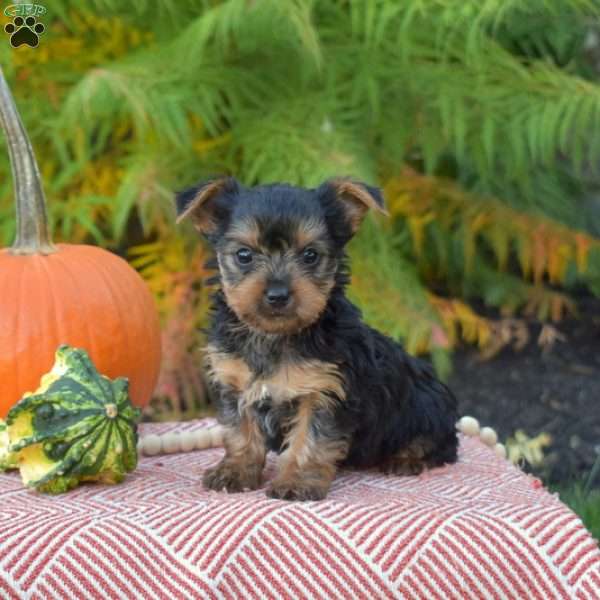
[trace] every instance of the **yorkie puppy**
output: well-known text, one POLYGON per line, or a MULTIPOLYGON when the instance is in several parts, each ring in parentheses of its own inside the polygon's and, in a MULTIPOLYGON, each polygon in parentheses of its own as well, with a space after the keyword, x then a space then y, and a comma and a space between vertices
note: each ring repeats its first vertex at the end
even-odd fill
POLYGON ((225 428, 224 443, 226 455, 217 466, 206 471, 203 481, 206 488, 236 492, 260 487, 266 454, 270 449, 280 454, 277 473, 266 492, 270 497, 292 500, 317 500, 325 497, 339 466, 374 467, 398 474, 418 474, 425 468, 453 462, 457 459, 457 402, 447 387, 436 379, 428 365, 408 355, 399 344, 362 322, 360 311, 344 296, 349 277, 345 248, 369 209, 386 213, 380 190, 348 179, 334 179, 313 190, 278 184, 245 189, 232 178, 221 178, 198 185, 177 195, 178 222, 189 217, 215 249, 219 272, 207 347, 208 372, 218 399, 219 420, 225 428))

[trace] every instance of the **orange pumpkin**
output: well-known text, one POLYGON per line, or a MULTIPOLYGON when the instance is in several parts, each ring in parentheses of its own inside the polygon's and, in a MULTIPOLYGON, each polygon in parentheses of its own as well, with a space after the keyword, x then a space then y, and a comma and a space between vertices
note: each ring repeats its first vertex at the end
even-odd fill
POLYGON ((45 201, 39 172, 32 149, 3 75, 0 68, 0 120, 7 139, 14 180, 17 218, 17 236, 11 248, 0 250, 0 418, 27 392, 37 388, 42 375, 52 368, 56 348, 62 343, 87 350, 99 372, 112 378, 124 376, 129 378, 132 401, 139 406, 147 405, 157 381, 160 363, 160 334, 158 314, 149 290, 139 275, 123 259, 98 247, 82 245, 53 244, 48 231, 45 201))

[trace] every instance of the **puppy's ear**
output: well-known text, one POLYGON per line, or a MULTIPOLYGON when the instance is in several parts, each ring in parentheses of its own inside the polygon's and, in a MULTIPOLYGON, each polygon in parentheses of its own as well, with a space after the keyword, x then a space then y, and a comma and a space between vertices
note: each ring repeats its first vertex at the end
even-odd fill
POLYGON ((368 185, 364 183, 345 178, 335 178, 324 183, 321 187, 328 195, 333 194, 337 202, 341 204, 344 213, 351 227, 352 233, 355 233, 358 229, 369 209, 388 215, 383 197, 379 189, 368 185))
POLYGON ((176 194, 177 224, 189 217, 196 228, 203 234, 208 235, 215 232, 220 220, 226 217, 229 211, 227 200, 239 191, 239 185, 235 179, 230 177, 224 177, 204 182, 176 194))

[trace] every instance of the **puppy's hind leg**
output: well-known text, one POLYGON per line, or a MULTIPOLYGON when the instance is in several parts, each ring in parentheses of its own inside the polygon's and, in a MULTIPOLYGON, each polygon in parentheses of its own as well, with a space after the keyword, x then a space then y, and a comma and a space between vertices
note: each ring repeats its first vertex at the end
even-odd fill
POLYGON ((438 467, 456 461, 456 443, 454 438, 448 439, 446 443, 437 443, 430 439, 424 436, 418 436, 382 463, 381 468, 385 473, 393 473, 399 475, 417 475, 421 473, 426 469, 438 467))

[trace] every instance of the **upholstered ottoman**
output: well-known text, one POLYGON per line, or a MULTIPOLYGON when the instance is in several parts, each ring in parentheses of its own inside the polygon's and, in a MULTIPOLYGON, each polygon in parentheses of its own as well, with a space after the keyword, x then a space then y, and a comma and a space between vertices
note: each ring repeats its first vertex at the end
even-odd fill
MULTIPOLYGON (((126 598, 328 598, 525 599, 582 598, 600 600, 600 551, 580 520, 541 484, 496 455, 476 438, 462 438, 459 463, 415 477, 385 476, 377 472, 341 472, 326 501, 295 503, 267 499, 263 490, 234 495, 205 491, 200 483, 203 470, 217 462, 224 450, 216 449, 142 459, 136 472, 121 486, 86 485, 60 497, 45 496, 23 488, 17 474, 0 475, 0 597, 13 599, 126 598)), ((205 427, 213 422, 206 420, 191 423, 143 426, 143 433, 205 427)), ((273 460, 267 466, 267 479, 273 475, 273 460)))

